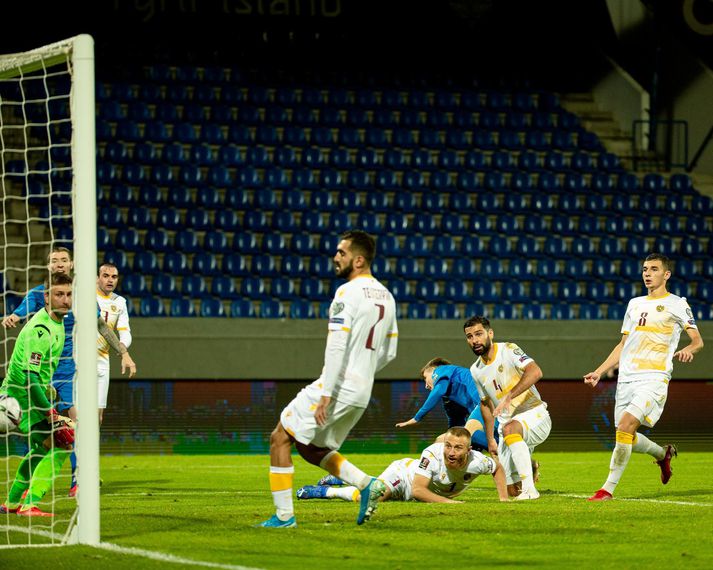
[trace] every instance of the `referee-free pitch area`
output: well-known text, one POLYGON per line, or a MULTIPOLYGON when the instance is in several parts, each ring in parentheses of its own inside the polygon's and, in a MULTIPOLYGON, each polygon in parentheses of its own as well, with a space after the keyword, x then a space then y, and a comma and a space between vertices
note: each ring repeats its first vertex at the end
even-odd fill
MULTIPOLYGON (((252 527, 273 514, 267 474, 268 456, 111 456, 102 458, 102 547, 24 548, 0 550, 0 567, 14 569, 46 567, 56 569, 233 568, 296 569, 335 568, 528 568, 713 568, 713 453, 681 451, 674 463, 674 475, 667 487, 660 484, 658 467, 647 457, 634 454, 613 501, 593 504, 585 500, 607 477, 609 452, 534 454, 541 463, 540 497, 539 501, 499 503, 490 477, 480 477, 462 496, 463 504, 384 503, 369 524, 356 526, 357 505, 336 500, 295 501, 298 528, 288 529, 264 529, 252 527)), ((48 533, 63 534, 62 523, 49 528, 49 520, 0 515, 1 541, 48 543, 48 533)), ((350 459, 372 474, 379 474, 397 455, 350 454, 350 459)), ((296 457, 295 487, 316 482, 323 472, 296 457)), ((57 507, 65 520, 71 512, 71 503, 62 500, 57 507)), ((0 460, 2 472, 12 471, 17 460, 0 460)))

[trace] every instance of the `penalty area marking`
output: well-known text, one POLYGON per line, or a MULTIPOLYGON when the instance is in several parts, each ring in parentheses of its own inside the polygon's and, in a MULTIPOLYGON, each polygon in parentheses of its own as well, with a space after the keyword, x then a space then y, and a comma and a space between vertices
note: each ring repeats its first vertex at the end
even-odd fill
POLYGON ((209 562, 185 558, 159 552, 130 547, 125 547, 110 543, 100 543, 92 547, 113 552, 141 557, 164 562, 187 565, 228 570, 262 570, 257 568, 244 566, 209 562))
MULTIPOLYGON (((686 506, 707 507, 713 507, 713 503, 702 503, 690 501, 667 500, 639 498, 616 498, 615 501, 640 502, 659 504, 666 504, 686 506)), ((556 493, 555 496, 583 499, 589 498, 589 495, 585 495, 561 493, 556 493)))

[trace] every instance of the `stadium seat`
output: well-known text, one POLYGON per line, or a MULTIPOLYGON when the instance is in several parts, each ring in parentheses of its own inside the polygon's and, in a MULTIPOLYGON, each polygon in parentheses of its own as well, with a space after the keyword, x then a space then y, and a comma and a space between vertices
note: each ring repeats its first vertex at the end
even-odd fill
POLYGON ((489 281, 478 281, 474 284, 473 297, 485 303, 491 303, 498 302, 500 299, 497 289, 494 283, 489 281))
POLYGON ((164 254, 162 267, 162 271, 167 274, 178 276, 185 275, 190 273, 186 256, 183 252, 169 251, 164 254))
POLYGON ((543 306, 539 304, 527 303, 523 305, 521 312, 521 316, 523 319, 534 320, 542 320, 547 318, 546 312, 543 306))
POLYGON ((578 318, 588 320, 595 320, 604 318, 604 315, 599 305, 594 303, 582 303, 579 307, 578 318))
POLYGON ((129 274, 122 277, 122 292, 129 297, 142 297, 148 295, 148 290, 144 276, 139 274, 129 274))
POLYGON ((210 252, 198 252, 193 255, 191 267, 193 273, 206 276, 214 276, 220 274, 218 262, 216 255, 210 252))
POLYGON ((135 273, 143 275, 149 275, 157 273, 159 269, 158 259, 156 253, 152 251, 138 251, 134 256, 132 267, 132 269, 135 273))
POLYGON ((607 306, 606 317, 607 319, 620 321, 624 319, 626 309, 626 305, 619 303, 612 303, 607 306))
POLYGON ((538 280, 531 283, 529 291, 529 297, 532 302, 545 303, 552 303, 555 299, 554 289, 552 283, 549 281, 542 281, 538 280))
POLYGON ((570 320, 575 318, 574 308, 571 304, 567 303, 556 303, 551 306, 550 315, 550 319, 555 320, 570 320))
POLYGON ((423 302, 409 302, 407 310, 407 318, 412 319, 430 319, 432 316, 430 308, 428 304, 423 302))
POLYGON ((207 285, 205 279, 200 275, 189 275, 184 277, 183 276, 181 287, 181 295, 195 299, 206 297, 208 293, 207 285))
POLYGON ((120 275, 125 274, 129 272, 129 268, 128 259, 126 253, 122 251, 109 250, 104 253, 103 262, 106 263, 110 263, 116 266, 118 270, 120 275))
POLYGON ((508 303, 521 303, 527 300, 528 298, 523 282, 519 280, 508 280, 503 282, 501 289, 501 295, 503 299, 507 299, 508 303))
POLYGON ((200 300, 200 306, 199 313, 201 317, 207 317, 211 318, 222 317, 227 317, 223 304, 219 299, 209 298, 204 298, 200 300))
POLYGON ((158 297, 171 298, 178 296, 178 289, 174 275, 163 273, 161 273, 153 276, 151 286, 151 294, 158 297))
POLYGON ((260 318, 268 318, 272 319, 281 318, 285 318, 286 315, 283 303, 274 299, 265 299, 260 302, 259 313, 260 318))
POLYGON ((452 279, 463 280, 473 280, 478 274, 476 264, 474 260, 468 257, 454 259, 452 263, 450 276, 452 279))
MULTIPOLYGON (((461 255, 471 258, 475 258, 484 257, 486 253, 486 247, 483 241, 476 235, 465 235, 461 241, 460 250, 461 255)), ((474 219, 471 215, 471 221, 474 219)))
POLYGON ((170 309, 169 313, 171 317, 192 317, 196 316, 195 307, 192 300, 180 298, 171 299, 170 309))
POLYGON ((243 255, 232 253, 223 255, 221 266, 221 270, 224 275, 235 277, 238 276, 243 276, 248 274, 248 268, 246 259, 243 255))
POLYGON ((584 297, 594 302, 606 302, 612 300, 607 286, 604 282, 594 281, 590 281, 586 283, 586 289, 584 297))

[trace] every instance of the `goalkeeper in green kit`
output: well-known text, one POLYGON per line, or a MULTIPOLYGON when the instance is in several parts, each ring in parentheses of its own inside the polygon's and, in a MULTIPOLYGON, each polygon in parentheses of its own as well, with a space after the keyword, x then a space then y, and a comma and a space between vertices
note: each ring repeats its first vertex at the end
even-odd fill
POLYGON ((72 305, 72 277, 62 273, 55 273, 45 284, 44 300, 45 308, 37 312, 23 328, 17 339, 0 392, 16 398, 20 404, 23 412, 18 428, 21 433, 28 435, 30 450, 20 463, 6 502, 0 508, 0 513, 14 512, 22 516, 54 516, 39 509, 37 505, 52 486, 55 477, 71 452, 74 436, 74 427, 71 420, 57 414, 52 405, 51 380, 64 346, 65 334, 63 320, 72 305))

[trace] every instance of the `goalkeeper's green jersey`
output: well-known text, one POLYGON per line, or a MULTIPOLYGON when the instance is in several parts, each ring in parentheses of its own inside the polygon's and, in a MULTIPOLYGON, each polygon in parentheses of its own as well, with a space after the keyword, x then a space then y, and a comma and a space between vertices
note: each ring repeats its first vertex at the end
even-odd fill
POLYGON ((21 432, 27 433, 32 425, 45 418, 51 402, 48 396, 54 371, 57 367, 64 344, 65 336, 64 324, 53 320, 45 308, 35 314, 23 328, 18 336, 8 367, 7 374, 0 389, 0 393, 5 393, 17 399, 23 411, 19 428, 21 432))

